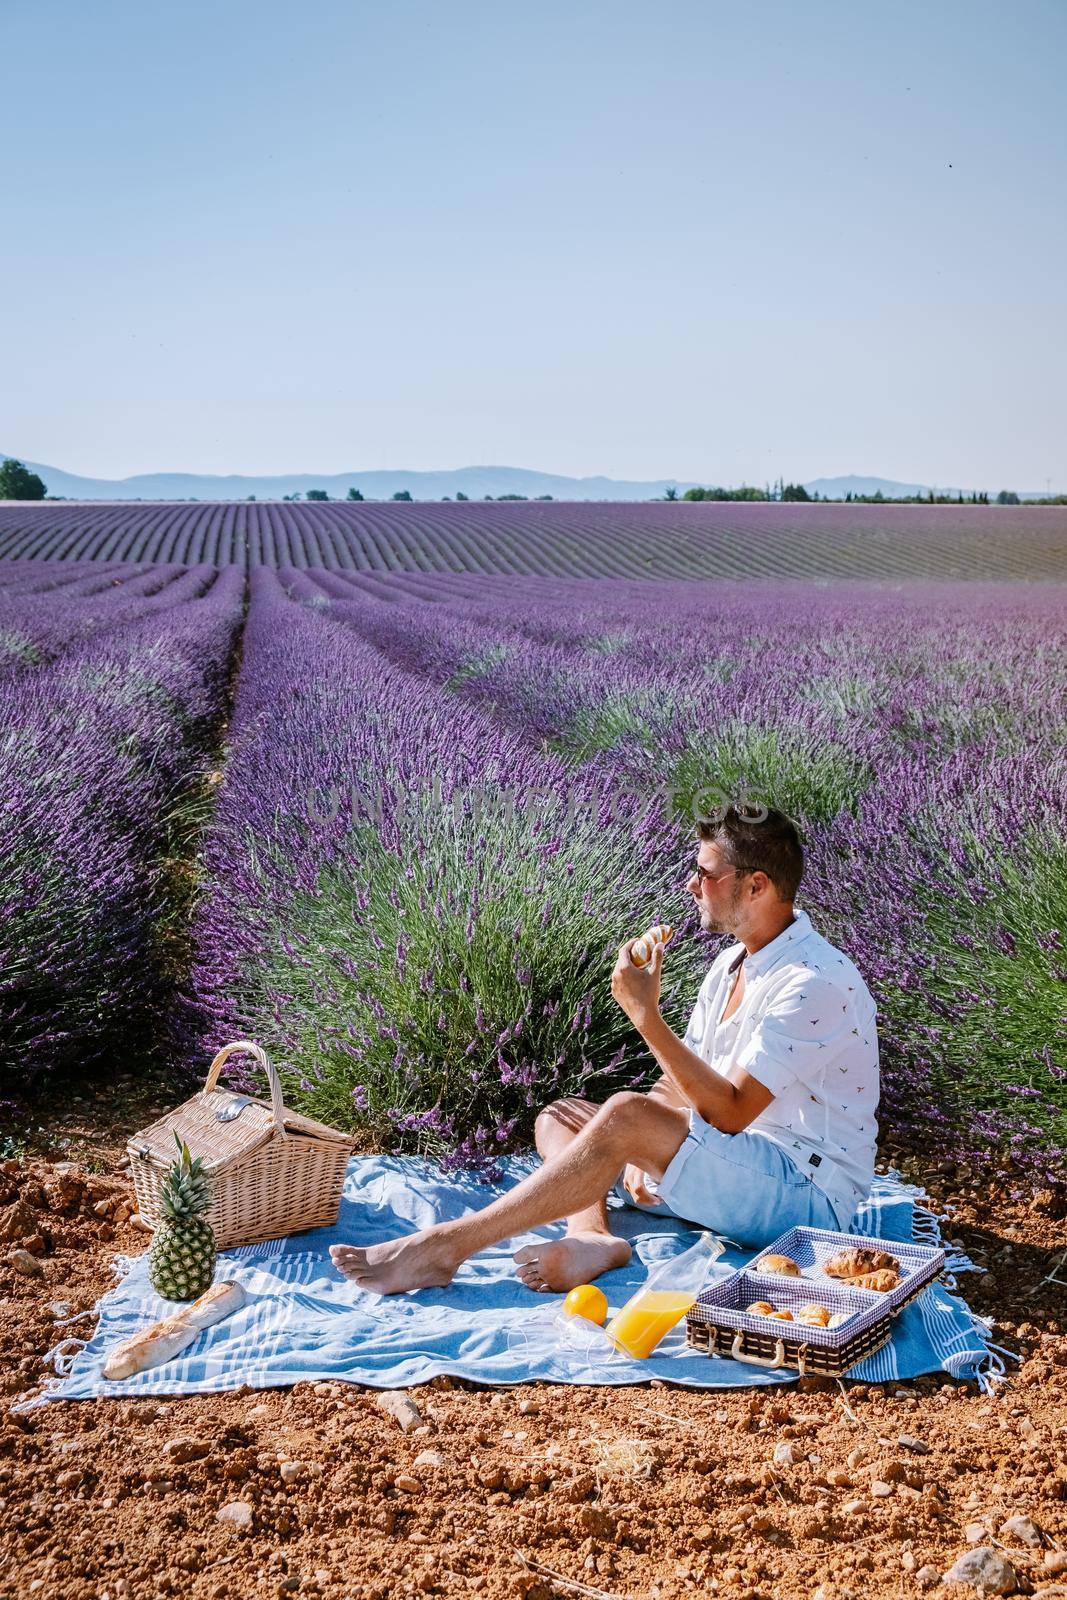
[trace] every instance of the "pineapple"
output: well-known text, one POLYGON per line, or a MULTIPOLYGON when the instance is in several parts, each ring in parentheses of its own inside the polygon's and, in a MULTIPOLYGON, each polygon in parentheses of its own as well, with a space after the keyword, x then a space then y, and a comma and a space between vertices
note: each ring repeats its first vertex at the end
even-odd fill
POLYGON ((185 1301, 196 1299, 211 1287, 216 1266, 216 1246, 213 1231, 203 1217, 211 1203, 210 1183, 203 1171, 202 1158, 192 1159, 188 1147, 175 1133, 179 1154, 163 1179, 159 1199, 163 1219, 156 1228, 149 1251, 148 1271, 153 1288, 164 1298, 185 1301))

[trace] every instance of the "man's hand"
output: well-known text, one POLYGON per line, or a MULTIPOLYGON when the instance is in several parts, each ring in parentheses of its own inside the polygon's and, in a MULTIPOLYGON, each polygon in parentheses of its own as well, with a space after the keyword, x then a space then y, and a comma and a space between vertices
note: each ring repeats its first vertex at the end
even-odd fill
POLYGON ((648 1189, 646 1180, 648 1175, 639 1167, 629 1163, 624 1169, 623 1178, 623 1186, 635 1201, 641 1204, 657 1205, 661 1203, 660 1199, 648 1189))
POLYGON ((662 942, 656 942, 650 962, 644 967, 635 966, 631 958, 631 951, 636 940, 628 940, 620 948, 611 981, 612 996, 640 1032, 652 1017, 658 1015, 659 1007, 664 946, 662 942))

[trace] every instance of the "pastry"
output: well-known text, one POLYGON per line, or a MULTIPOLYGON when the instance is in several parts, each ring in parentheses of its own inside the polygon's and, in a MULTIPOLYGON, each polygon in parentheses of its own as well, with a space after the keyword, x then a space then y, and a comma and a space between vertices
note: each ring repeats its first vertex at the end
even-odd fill
POLYGON ((857 1276, 848 1280, 850 1287, 880 1292, 887 1292, 895 1288, 899 1280, 899 1274, 894 1270, 882 1269, 857 1276))
POLYGON ((807 1303, 798 1308, 796 1315, 796 1320, 801 1323, 812 1326, 827 1326, 830 1320, 830 1312, 826 1306, 816 1303, 807 1303))
POLYGON ((838 1328, 848 1321, 850 1317, 853 1313, 845 1313, 841 1312, 831 1315, 826 1325, 828 1329, 838 1328))
POLYGON ((756 1271, 794 1276, 800 1276, 801 1272, 797 1263, 787 1256, 772 1253, 761 1257, 755 1264, 756 1271))
POLYGON ((660 942, 667 946, 674 934, 672 925, 654 925, 633 943, 630 954, 630 958, 634 966, 644 967, 651 961, 655 945, 660 942))
POLYGON ((762 1301, 756 1301, 746 1307, 746 1313, 756 1315, 768 1315, 772 1314, 775 1308, 770 1302, 762 1301))
POLYGON ((865 1247, 849 1247, 828 1258, 822 1265, 823 1272, 834 1277, 850 1280, 882 1270, 900 1272, 898 1259, 885 1252, 865 1247))
POLYGON ((769 1319, 786 1320, 790 1321, 794 1320, 791 1312, 787 1309, 780 1309, 778 1310, 773 1310, 768 1314, 769 1319))

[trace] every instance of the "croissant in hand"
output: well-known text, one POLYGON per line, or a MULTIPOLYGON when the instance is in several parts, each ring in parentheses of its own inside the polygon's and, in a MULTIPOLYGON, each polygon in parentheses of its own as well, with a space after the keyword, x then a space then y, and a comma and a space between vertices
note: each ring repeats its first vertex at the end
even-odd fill
POLYGON ((630 954, 633 965, 644 968, 651 961, 655 945, 660 942, 667 945, 675 933, 672 925, 655 925, 634 941, 630 954))
POLYGON ((821 1268, 827 1275, 853 1281, 859 1277, 884 1271, 899 1274, 899 1261, 889 1253, 865 1247, 849 1247, 826 1259, 821 1268))

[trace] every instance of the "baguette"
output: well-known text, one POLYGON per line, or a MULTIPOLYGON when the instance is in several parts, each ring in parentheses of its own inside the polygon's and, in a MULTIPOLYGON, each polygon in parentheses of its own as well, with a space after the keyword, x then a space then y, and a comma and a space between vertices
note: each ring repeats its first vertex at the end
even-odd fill
POLYGON ((115 1346, 104 1361, 103 1376, 108 1379, 120 1380, 170 1360, 197 1339, 200 1332, 228 1316, 245 1304, 247 1296, 241 1285, 235 1281, 218 1282, 198 1299, 174 1315, 159 1321, 115 1346))

